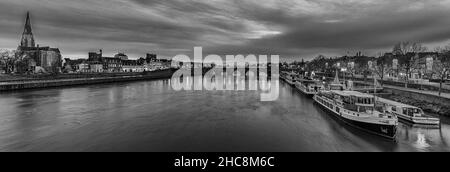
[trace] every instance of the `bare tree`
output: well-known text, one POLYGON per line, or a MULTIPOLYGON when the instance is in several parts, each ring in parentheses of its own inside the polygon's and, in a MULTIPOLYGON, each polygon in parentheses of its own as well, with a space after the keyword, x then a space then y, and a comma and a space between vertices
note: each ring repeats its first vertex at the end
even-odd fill
POLYGON ((413 59, 415 54, 417 53, 424 52, 428 50, 428 48, 419 43, 415 42, 410 42, 406 41, 408 42, 400 42, 395 45, 392 52, 395 55, 399 56, 403 56, 402 59, 401 68, 405 73, 406 74, 405 81, 405 85, 406 89, 408 87, 409 77, 411 74, 413 70, 414 72, 416 65, 416 59, 413 59))
POLYGON ((358 65, 353 62, 353 66, 351 66, 349 65, 347 70, 350 74, 353 80, 355 80, 355 75, 358 71, 358 66, 360 65, 358 65))
POLYGON ((61 71, 61 69, 62 61, 58 59, 54 61, 53 61, 49 72, 54 75, 56 75, 60 73, 61 71))
POLYGON ((365 63, 361 63, 355 64, 354 72, 359 74, 363 75, 363 81, 366 82, 367 82, 368 76, 369 76, 371 71, 370 72, 369 66, 367 62, 363 62, 365 63))
POLYGON ((405 55, 409 53, 415 53, 424 52, 428 50, 428 48, 419 43, 415 42, 399 42, 394 46, 393 51, 392 53, 395 55, 405 55))
POLYGON ((14 50, 0 49, 0 65, 4 66, 5 73, 8 74, 14 71, 14 64, 16 60, 15 54, 16 54, 14 50))
POLYGON ((416 59, 415 56, 411 57, 408 56, 401 66, 401 68, 405 73, 406 74, 405 79, 405 88, 408 88, 409 78, 414 71, 420 69, 421 67, 418 62, 419 59, 416 59))
POLYGON ((444 80, 449 75, 450 71, 450 61, 443 59, 445 61, 437 61, 433 63, 433 67, 432 71, 435 76, 439 78, 440 82, 439 92, 439 96, 441 96, 442 92, 442 87, 444 80))
POLYGON ((434 50, 435 50, 435 52, 443 54, 448 53, 450 53, 450 43, 449 45, 436 47, 434 50))
POLYGON ((373 71, 376 77, 377 75, 380 79, 380 82, 379 82, 383 88, 384 84, 385 74, 388 73, 393 70, 392 67, 390 67, 381 60, 380 60, 374 64, 374 66, 373 71))
POLYGON ((324 55, 320 55, 316 57, 309 63, 308 62, 307 69, 308 67, 307 71, 311 72, 312 71, 325 71, 326 69, 326 64, 328 60, 324 55))

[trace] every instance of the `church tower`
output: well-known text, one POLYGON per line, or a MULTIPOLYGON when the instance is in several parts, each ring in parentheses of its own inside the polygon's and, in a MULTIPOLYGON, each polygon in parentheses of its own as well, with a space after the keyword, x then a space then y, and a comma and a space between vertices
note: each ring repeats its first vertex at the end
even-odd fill
POLYGON ((27 16, 25 25, 23 34, 22 35, 21 43, 21 47, 35 47, 35 41, 33 36, 31 24, 30 18, 30 14, 31 13, 27 12, 27 16))

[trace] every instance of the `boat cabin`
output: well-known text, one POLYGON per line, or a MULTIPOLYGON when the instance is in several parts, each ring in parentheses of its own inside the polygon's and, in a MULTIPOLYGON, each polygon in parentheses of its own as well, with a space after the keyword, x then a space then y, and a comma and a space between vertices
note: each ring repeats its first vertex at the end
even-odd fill
POLYGON ((311 92, 318 93, 319 91, 323 91, 325 89, 324 84, 323 82, 316 80, 301 80, 303 81, 299 81, 304 87, 306 92, 311 92))
POLYGON ((329 89, 329 90, 342 91, 346 90, 345 85, 341 84, 330 84, 328 85, 329 89))
POLYGON ((375 99, 373 96, 366 94, 354 91, 333 91, 336 100, 340 101, 345 109, 350 110, 355 112, 366 113, 372 113, 374 110, 382 113, 386 111, 384 111, 384 107, 379 105, 375 103, 375 99))
POLYGON ((426 116, 423 110, 417 107, 412 106, 386 99, 380 98, 380 102, 384 104, 388 107, 387 110, 393 113, 394 113, 407 116, 410 117, 424 117, 426 116))

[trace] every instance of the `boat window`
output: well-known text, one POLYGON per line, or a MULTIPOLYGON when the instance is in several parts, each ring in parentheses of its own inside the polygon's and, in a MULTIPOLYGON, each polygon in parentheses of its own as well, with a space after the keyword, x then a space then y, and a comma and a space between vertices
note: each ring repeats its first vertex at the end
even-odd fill
POLYGON ((375 110, 379 112, 384 112, 384 108, 381 106, 376 106, 375 110))
POLYGON ((418 109, 420 114, 424 114, 424 111, 422 109, 418 109))
POLYGON ((397 108, 393 106, 392 109, 392 111, 396 112, 397 110, 397 108))
POLYGON ((409 116, 413 117, 414 115, 414 109, 408 109, 407 114, 409 116))
POLYGON ((362 106, 360 106, 359 111, 360 112, 364 112, 362 113, 369 111, 369 108, 362 106))

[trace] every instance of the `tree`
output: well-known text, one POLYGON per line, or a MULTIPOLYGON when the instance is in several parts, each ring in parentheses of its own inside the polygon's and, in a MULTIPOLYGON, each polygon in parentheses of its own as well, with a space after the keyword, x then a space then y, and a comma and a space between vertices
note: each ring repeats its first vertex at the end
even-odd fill
POLYGON ((409 78, 414 70, 419 68, 417 61, 418 59, 413 58, 415 57, 406 56, 406 57, 402 63, 401 68, 405 73, 406 74, 405 79, 405 88, 409 88, 408 87, 409 78))
POLYGON ((405 85, 406 89, 408 87, 409 77, 416 66, 416 59, 413 59, 416 54, 422 52, 424 52, 428 50, 428 48, 419 43, 415 42, 398 42, 394 47, 392 53, 397 56, 398 56, 402 57, 399 59, 401 69, 404 71, 406 75, 405 80, 405 85))
POLYGON ((433 63, 433 67, 432 72, 435 76, 439 78, 440 82, 439 92, 439 96, 441 96, 442 92, 442 87, 444 80, 450 73, 450 62, 448 59, 444 59, 443 57, 442 61, 440 60, 437 61, 433 63))
POLYGON ((358 68, 358 64, 355 64, 355 62, 351 62, 352 65, 348 65, 347 71, 349 72, 353 80, 355 79, 355 75, 357 72, 358 68))
POLYGON ((50 71, 47 72, 51 72, 50 73, 55 75, 60 73, 61 71, 61 69, 62 61, 58 59, 58 60, 53 61, 51 66, 50 71))
POLYGON ((384 82, 385 74, 390 72, 391 70, 392 72, 392 68, 390 66, 389 68, 387 64, 385 64, 383 60, 378 60, 374 65, 373 71, 375 75, 379 77, 381 79, 380 82, 380 83, 382 87, 384 86, 384 82))
POLYGON ((409 53, 415 53, 424 52, 428 50, 428 48, 419 43, 415 42, 398 42, 394 47, 392 53, 395 55, 405 55, 409 53))
POLYGON ((14 50, 0 49, 0 66, 3 66, 4 69, 6 74, 8 74, 14 71, 14 64, 16 60, 15 54, 17 53, 14 50))
POLYGON ((309 63, 308 63, 307 67, 307 71, 309 72, 316 71, 321 71, 321 72, 325 71, 326 67, 326 62, 327 64, 328 60, 325 56, 321 55, 320 55, 316 57, 309 63))
POLYGON ((435 48, 435 52, 442 54, 445 54, 450 53, 450 44, 445 46, 440 46, 435 48))

